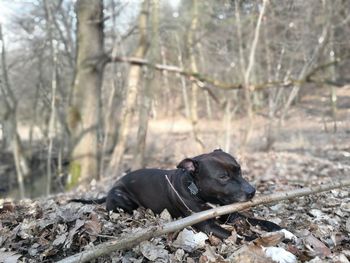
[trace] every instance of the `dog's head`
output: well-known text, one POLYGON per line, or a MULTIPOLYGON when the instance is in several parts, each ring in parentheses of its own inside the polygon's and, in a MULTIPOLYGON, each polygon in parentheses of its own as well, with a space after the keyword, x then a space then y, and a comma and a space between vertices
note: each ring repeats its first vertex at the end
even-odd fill
POLYGON ((202 199, 210 203, 224 205, 236 202, 245 201, 252 199, 255 193, 255 188, 251 185, 242 177, 241 168, 237 161, 230 155, 220 150, 215 150, 215 151, 192 158, 187 158, 180 162, 177 167, 180 168, 185 169, 191 173, 194 179, 194 183, 199 189, 199 194, 202 199))

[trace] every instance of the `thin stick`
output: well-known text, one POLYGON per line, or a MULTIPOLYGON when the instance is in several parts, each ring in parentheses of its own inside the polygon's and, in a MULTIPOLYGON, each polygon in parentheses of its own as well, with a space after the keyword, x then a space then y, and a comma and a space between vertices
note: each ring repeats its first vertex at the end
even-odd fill
POLYGON ((286 200, 318 193, 344 187, 350 187, 350 179, 346 179, 342 180, 334 181, 332 183, 299 189, 293 190, 294 191, 283 192, 257 197, 250 201, 223 206, 200 212, 184 218, 171 222, 157 226, 154 226, 129 235, 122 236, 119 240, 111 241, 100 244, 95 247, 66 258, 58 262, 59 263, 88 262, 100 256, 106 255, 114 251, 129 249, 135 246, 141 242, 161 235, 177 231, 202 221, 222 215, 242 210, 259 205, 271 203, 279 201, 286 200))

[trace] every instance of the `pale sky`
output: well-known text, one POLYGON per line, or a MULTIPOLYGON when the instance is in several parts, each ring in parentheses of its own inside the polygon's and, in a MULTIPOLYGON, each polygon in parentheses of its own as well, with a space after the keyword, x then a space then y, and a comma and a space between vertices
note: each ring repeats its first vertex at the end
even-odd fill
POLYGON ((11 16, 17 16, 22 14, 26 10, 26 6, 30 7, 36 1, 32 0, 0 0, 0 21, 1 23, 6 25, 6 23, 11 16))

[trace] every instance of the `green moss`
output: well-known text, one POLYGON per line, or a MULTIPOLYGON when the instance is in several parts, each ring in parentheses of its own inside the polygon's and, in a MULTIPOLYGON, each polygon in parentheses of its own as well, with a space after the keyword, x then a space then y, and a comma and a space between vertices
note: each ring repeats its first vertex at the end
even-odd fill
POLYGON ((78 184, 80 176, 81 176, 81 164, 76 161, 73 161, 70 165, 70 170, 69 168, 70 174, 70 176, 66 186, 67 190, 69 190, 76 186, 78 184))

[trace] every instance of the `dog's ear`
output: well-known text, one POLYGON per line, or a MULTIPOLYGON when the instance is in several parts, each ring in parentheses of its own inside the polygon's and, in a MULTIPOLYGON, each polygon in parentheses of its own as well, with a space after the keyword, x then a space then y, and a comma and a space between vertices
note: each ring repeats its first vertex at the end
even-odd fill
POLYGON ((198 170, 198 163, 197 161, 190 158, 187 158, 183 160, 177 165, 177 168, 180 168, 185 169, 193 174, 197 172, 198 170))

